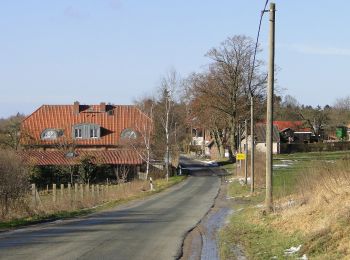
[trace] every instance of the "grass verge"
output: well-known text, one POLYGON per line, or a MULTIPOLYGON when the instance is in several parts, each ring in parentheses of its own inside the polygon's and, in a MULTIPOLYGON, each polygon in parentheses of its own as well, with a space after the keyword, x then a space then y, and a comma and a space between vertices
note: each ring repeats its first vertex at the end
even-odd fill
POLYGON ((302 241, 302 236, 298 234, 289 235, 279 231, 271 226, 274 217, 269 215, 264 215, 261 208, 264 199, 263 190, 259 189, 254 195, 250 195, 250 191, 247 186, 243 186, 237 182, 230 184, 229 191, 230 198, 234 200, 234 215, 232 215, 229 222, 225 228, 220 231, 219 238, 220 256, 222 260, 231 259, 235 259, 237 246, 242 247, 245 255, 250 259, 284 259, 289 258, 284 255, 284 250, 294 246, 298 246, 302 241))
POLYGON ((0 231, 2 231, 10 229, 28 225, 35 224, 48 221, 52 221, 60 219, 65 219, 83 216, 96 212, 107 209, 135 200, 145 198, 153 194, 161 192, 170 187, 183 181, 187 177, 183 176, 173 176, 175 177, 170 177, 168 182, 163 179, 157 179, 154 183, 155 187, 154 191, 140 192, 135 195, 130 196, 126 198, 112 200, 96 206, 89 208, 80 209, 71 211, 60 211, 53 214, 47 214, 35 215, 30 217, 14 219, 13 220, 0 222, 0 231))
MULTIPOLYGON (((241 185, 237 182, 230 183, 227 196, 234 201, 234 212, 227 225, 220 233, 220 251, 221 259, 234 259, 237 251, 237 246, 241 246, 248 259, 296 259, 305 253, 311 259, 342 259, 349 256, 350 217, 350 204, 346 202, 349 192, 346 176, 350 175, 346 167, 336 168, 338 162, 343 163, 349 160, 349 152, 320 152, 315 153, 302 153, 287 155, 279 155, 274 157, 273 191, 276 210, 273 214, 265 214, 263 210, 265 191, 262 186, 258 186, 254 194, 250 194, 249 187, 241 185), (302 245, 301 250, 293 255, 285 255, 285 249, 302 245), (302 179, 309 178, 313 174, 312 181, 302 179), (311 191, 304 195, 305 190, 311 191), (298 200, 301 196, 303 200, 298 200)), ((265 175, 264 171, 257 170, 256 174, 265 175)))

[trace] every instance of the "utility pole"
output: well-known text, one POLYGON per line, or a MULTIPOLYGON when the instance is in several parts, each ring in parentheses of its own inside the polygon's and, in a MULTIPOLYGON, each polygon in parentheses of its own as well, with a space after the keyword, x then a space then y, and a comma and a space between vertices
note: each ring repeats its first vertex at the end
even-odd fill
MULTIPOLYGON (((241 123, 239 123, 238 128, 238 153, 241 153, 241 123)), ((239 165, 240 175, 242 172, 242 160, 239 160, 239 165)))
POLYGON ((253 193, 255 188, 254 169, 254 155, 255 151, 254 136, 254 100, 252 92, 251 95, 251 99, 250 97, 251 105, 250 103, 251 115, 251 121, 250 125, 251 129, 250 134, 251 132, 251 145, 250 143, 251 151, 251 193, 253 193))
POLYGON ((270 3, 270 24, 269 47, 269 65, 268 80, 267 103, 267 111, 266 134, 266 149, 267 147, 266 156, 266 193, 265 202, 267 211, 272 211, 273 205, 272 182, 272 177, 273 173, 272 168, 272 147, 273 125, 273 104, 274 82, 274 69, 275 47, 275 3, 270 3))
POLYGON ((244 123, 245 129, 245 184, 247 184, 247 180, 248 164, 247 160, 248 152, 248 128, 247 121, 246 119, 244 123))

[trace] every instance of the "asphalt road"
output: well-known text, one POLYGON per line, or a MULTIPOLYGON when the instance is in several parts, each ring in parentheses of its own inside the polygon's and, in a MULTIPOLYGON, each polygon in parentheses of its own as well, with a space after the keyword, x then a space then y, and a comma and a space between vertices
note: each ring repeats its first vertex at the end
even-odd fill
POLYGON ((191 172, 196 172, 196 176, 191 176, 184 182, 146 200, 132 203, 123 207, 91 215, 87 217, 72 220, 58 221, 51 223, 38 225, 0 234, 0 259, 126 259, 158 259, 162 260, 169 259, 176 259, 181 253, 181 247, 185 234, 199 222, 212 205, 220 187, 220 178, 213 176, 217 170, 198 164, 199 169, 193 169, 193 162, 187 160, 184 164, 185 167, 192 167, 191 172))

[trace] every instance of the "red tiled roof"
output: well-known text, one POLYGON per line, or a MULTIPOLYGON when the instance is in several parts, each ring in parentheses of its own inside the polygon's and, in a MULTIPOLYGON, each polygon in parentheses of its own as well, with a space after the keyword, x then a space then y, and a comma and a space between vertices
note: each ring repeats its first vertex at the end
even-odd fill
POLYGON ((34 165, 42 166, 57 165, 73 165, 80 164, 80 160, 85 157, 88 156, 92 157, 92 161, 97 164, 124 165, 138 165, 142 164, 142 161, 135 151, 131 150, 124 150, 121 149, 117 150, 95 150, 97 151, 79 150, 75 152, 75 157, 67 157, 64 151, 43 151, 35 150, 25 151, 21 153, 21 155, 26 163, 34 165))
POLYGON ((137 126, 141 127, 141 123, 151 119, 137 108, 136 106, 130 105, 107 105, 107 112, 100 111, 100 105, 93 105, 89 106, 85 105, 80 105, 80 112, 77 114, 74 113, 74 105, 43 105, 29 116, 22 121, 22 131, 26 136, 30 136, 30 138, 24 138, 22 141, 24 145, 32 144, 37 145, 46 145, 58 143, 61 137, 55 141, 41 140, 41 133, 46 129, 58 129, 63 130, 64 137, 71 141, 72 137, 72 127, 77 124, 88 123, 100 125, 103 133, 100 138, 92 139, 75 139, 75 143, 78 145, 120 145, 120 134, 124 129, 129 128, 137 130, 137 126))
POLYGON ((304 127, 304 123, 301 121, 273 121, 273 125, 275 125, 279 131, 281 131, 287 128, 289 128, 295 131, 310 131, 310 128, 306 128, 304 127))

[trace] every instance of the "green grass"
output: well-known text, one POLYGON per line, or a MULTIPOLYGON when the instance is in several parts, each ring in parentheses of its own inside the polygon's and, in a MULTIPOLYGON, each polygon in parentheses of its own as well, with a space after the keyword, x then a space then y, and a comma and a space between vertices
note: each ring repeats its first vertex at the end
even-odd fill
POLYGON ((8 221, 0 221, 0 231, 33 224, 60 219, 65 219, 83 216, 96 212, 103 210, 109 209, 119 205, 124 204, 133 200, 140 199, 147 197, 153 194, 161 192, 170 187, 183 181, 187 177, 183 176, 173 176, 175 177, 170 177, 168 183, 166 180, 162 179, 155 180, 155 191, 139 192, 138 194, 129 197, 125 199, 119 199, 107 202, 97 206, 90 208, 80 209, 72 211, 63 211, 57 212, 53 214, 49 214, 35 215, 31 217, 15 219, 8 221))
POLYGON ((304 161, 296 160, 297 161, 293 161, 293 164, 287 167, 277 168, 273 170, 273 195, 277 198, 283 197, 292 194, 295 190, 295 186, 297 183, 298 178, 309 165, 310 164, 304 161))
POLYGON ((270 219, 266 217, 261 217, 259 224, 249 222, 252 214, 256 214, 256 210, 246 208, 232 217, 229 224, 225 229, 221 231, 219 245, 220 243, 220 249, 221 259, 234 259, 234 254, 232 251, 232 245, 239 245, 243 247, 246 256, 250 259, 270 259, 274 257, 278 259, 289 259, 284 256, 284 251, 292 246, 297 246, 302 243, 302 239, 296 235, 291 236, 282 233, 274 229, 269 226, 270 219))
POLYGON ((274 155, 274 164, 279 163, 283 160, 291 160, 293 163, 289 167, 285 167, 279 168, 273 170, 273 191, 275 198, 280 198, 292 194, 295 190, 295 186, 297 183, 298 177, 305 172, 307 168, 312 167, 316 162, 325 161, 331 161, 338 160, 349 157, 350 153, 349 151, 339 151, 335 152, 322 152, 302 153, 286 154, 274 155))
POLYGON ((313 160, 315 161, 326 160, 336 160, 348 157, 350 156, 350 151, 338 151, 334 152, 320 152, 300 153, 284 154, 274 155, 274 159, 282 159, 301 160, 309 161, 313 160))
POLYGON ((264 199, 264 190, 262 189, 257 190, 255 194, 251 195, 249 187, 240 185, 238 182, 234 182, 229 186, 228 193, 234 200, 234 208, 235 212, 232 216, 227 226, 220 233, 219 238, 220 236, 219 242, 221 259, 235 259, 235 257, 232 249, 232 245, 239 245, 243 247, 245 255, 250 259, 270 259, 275 256, 279 259, 289 259, 284 256, 284 251, 292 246, 297 246, 302 243, 302 238, 298 235, 290 236, 271 228, 269 224, 274 218, 269 215, 264 215, 261 206, 263 205, 264 199))

